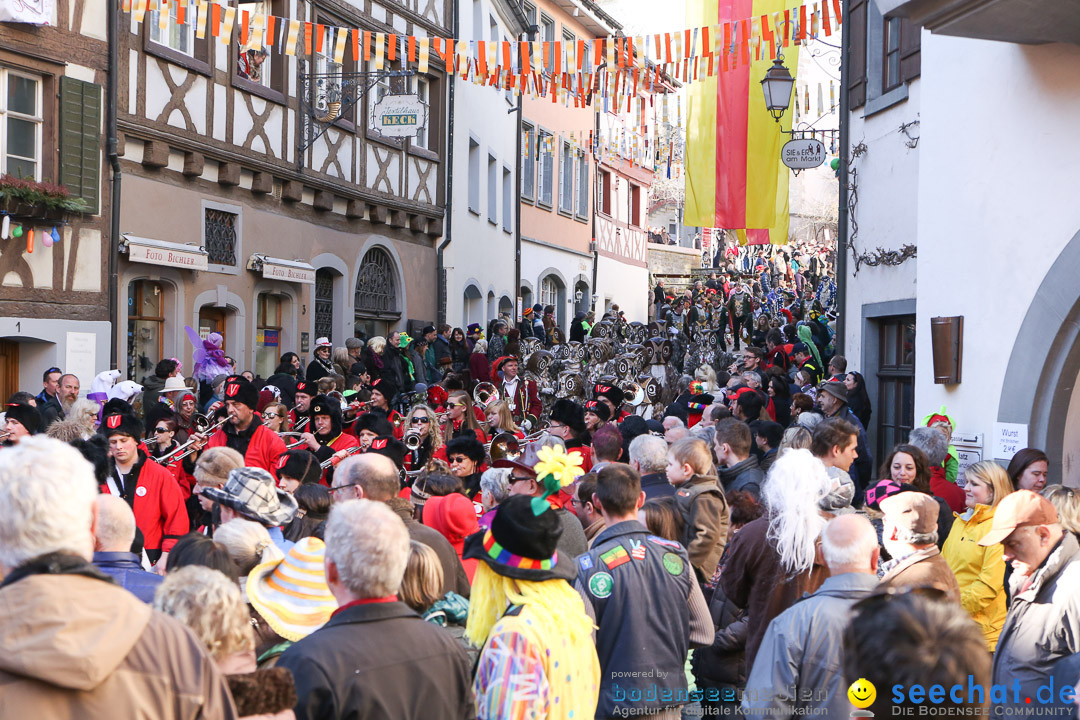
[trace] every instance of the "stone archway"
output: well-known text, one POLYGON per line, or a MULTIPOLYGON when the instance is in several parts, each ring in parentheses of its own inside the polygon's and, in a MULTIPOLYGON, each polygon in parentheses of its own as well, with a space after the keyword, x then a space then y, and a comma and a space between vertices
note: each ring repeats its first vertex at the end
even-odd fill
POLYGON ((1080 444, 1071 440, 1080 438, 1080 394, 1075 392, 1080 374, 1080 286, 1075 281, 1080 274, 1080 231, 1067 244, 1044 277, 1031 302, 1013 344, 999 401, 998 422, 1028 424, 1028 446, 1043 448, 1049 457, 1051 481, 1061 481, 1072 486, 1080 486, 1080 444))

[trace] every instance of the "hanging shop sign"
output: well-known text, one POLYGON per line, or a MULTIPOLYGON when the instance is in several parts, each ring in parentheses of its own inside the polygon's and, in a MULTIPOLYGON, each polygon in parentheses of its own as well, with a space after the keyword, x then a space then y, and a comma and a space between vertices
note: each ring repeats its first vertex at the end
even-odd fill
POLYGON ((260 254, 253 254, 248 263, 248 269, 262 273, 262 278, 307 284, 315 284, 316 269, 311 265, 302 261, 288 260, 270 257, 260 254))
POLYGON ((53 24, 53 18, 56 13, 55 0, 0 0, 0 22, 21 23, 44 26, 49 26, 53 24))
POLYGON ((826 149, 824 144, 819 140, 811 138, 789 140, 782 148, 781 158, 784 165, 791 169, 798 170, 815 168, 823 164, 826 158, 826 149))
POLYGON ((427 107, 417 95, 387 95, 375 105, 373 110, 374 120, 374 126, 382 135, 390 137, 406 137, 415 136, 418 131, 427 126, 427 107))
POLYGON ((139 237, 125 234, 120 248, 121 252, 126 252, 129 261, 186 269, 196 271, 204 271, 208 269, 208 254, 201 246, 175 243, 139 237))

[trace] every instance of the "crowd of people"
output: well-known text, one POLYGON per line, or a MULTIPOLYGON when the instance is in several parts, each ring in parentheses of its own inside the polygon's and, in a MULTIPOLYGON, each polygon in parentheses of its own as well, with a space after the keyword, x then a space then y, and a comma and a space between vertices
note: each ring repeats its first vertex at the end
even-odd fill
POLYGON ((177 359, 163 359, 141 384, 103 371, 83 398, 80 378, 49 367, 40 394, 18 393, 7 400, 0 464, 0 704, 11 717, 292 718, 592 718, 851 713, 847 688, 858 679, 876 686, 875 715, 914 714, 925 699, 916 688, 945 688, 934 704, 959 715, 981 711, 1073 717, 1080 656, 1080 495, 1048 478, 1048 457, 1032 447, 1018 452, 1007 469, 989 461, 961 468, 950 440, 955 422, 944 408, 930 414, 875 467, 865 434, 872 410, 862 377, 831 351, 828 299, 774 312, 719 277, 687 292, 688 309, 725 307, 728 319, 711 324, 676 316, 649 326, 648 351, 616 308, 597 322, 583 315, 565 338, 547 307, 459 330, 446 325, 334 345, 319 337, 309 364, 290 352, 265 380, 237 367, 211 336, 188 376, 177 359), (653 396, 623 376, 584 384, 578 355, 637 370, 643 357, 660 389, 653 396), (739 351, 701 353, 732 341, 739 351), (682 359, 663 349, 685 342, 682 359))

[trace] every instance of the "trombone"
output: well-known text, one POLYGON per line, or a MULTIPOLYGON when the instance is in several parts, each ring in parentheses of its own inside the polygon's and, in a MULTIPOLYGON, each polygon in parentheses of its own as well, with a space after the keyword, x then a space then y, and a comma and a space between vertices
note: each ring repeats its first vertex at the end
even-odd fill
MULTIPOLYGON (((278 433, 283 440, 288 437, 300 437, 305 433, 294 431, 290 431, 286 432, 282 432, 278 433)), ((286 442, 286 449, 291 450, 306 444, 306 440, 300 440, 290 443, 286 442)))
MULTIPOLYGON (((201 414, 194 414, 193 423, 197 434, 207 439, 231 418, 227 414, 211 426, 208 417, 201 414)), ((201 450, 201 448, 192 447, 197 441, 193 438, 166 454, 154 460, 160 464, 182 460, 192 454, 201 450)))
MULTIPOLYGON (((348 457, 363 451, 362 446, 356 445, 345 450, 347 458, 348 457)), ((328 469, 333 466, 334 455, 320 463, 320 467, 324 470, 328 469)))

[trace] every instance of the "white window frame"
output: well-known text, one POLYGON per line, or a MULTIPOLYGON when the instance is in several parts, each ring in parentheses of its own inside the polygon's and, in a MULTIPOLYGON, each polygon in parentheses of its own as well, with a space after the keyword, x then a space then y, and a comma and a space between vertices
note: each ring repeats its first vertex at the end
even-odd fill
POLYGON ((507 165, 502 165, 502 190, 503 194, 502 203, 503 216, 502 221, 502 228, 505 233, 513 233, 513 205, 514 201, 512 169, 507 165))
MULTIPOLYGON (((260 75, 258 80, 245 79, 268 89, 273 89, 271 84, 274 53, 269 51, 265 44, 266 38, 264 33, 262 49, 267 53, 260 69, 260 75)), ((267 16, 274 14, 270 0, 241 0, 238 4, 237 17, 241 17, 240 13, 246 8, 249 12, 252 19, 260 12, 267 16)), ((245 54, 248 48, 239 44, 237 63, 237 71, 239 71, 239 56, 245 54)), ((170 4, 171 13, 176 4, 170 4)), ((190 21, 187 26, 191 25, 190 21)))
POLYGON ((541 305, 546 306, 550 305, 558 307, 558 293, 559 287, 555 277, 551 274, 541 279, 539 296, 541 305))
POLYGON ((20 72, 0 67, 0 174, 9 173, 8 164, 8 118, 15 118, 32 123, 35 129, 34 148, 36 158, 28 158, 21 156, 15 156, 17 160, 34 161, 35 171, 32 180, 39 182, 42 178, 43 152, 42 145, 44 119, 43 114, 43 92, 44 80, 42 76, 24 72, 20 72), (19 77, 33 81, 36 85, 35 96, 35 115, 30 115, 13 111, 7 107, 10 77, 19 77))
POLYGON ((468 143, 468 211, 480 217, 480 142, 474 137, 470 136, 468 143))
POLYGON ((589 169, 588 156, 584 150, 578 150, 576 159, 577 165, 576 172, 578 185, 575 204, 575 214, 578 219, 587 220, 589 216, 589 205, 590 193, 588 192, 589 182, 589 169))
POLYGON ((430 101, 432 82, 429 77, 416 75, 410 81, 412 91, 418 98, 420 103, 425 109, 427 121, 424 126, 418 129, 416 134, 412 139, 412 147, 430 151, 430 127, 432 122, 430 101))
POLYGON ((565 214, 572 215, 574 207, 574 158, 569 141, 562 140, 560 144, 559 165, 559 212, 565 214))
POLYGON ((539 42, 549 42, 552 51, 547 64, 543 66, 545 74, 552 72, 554 61, 554 45, 556 33, 556 24, 554 19, 543 13, 540 16, 538 39, 539 42))
POLYGON ((499 182, 498 161, 497 157, 489 152, 487 155, 487 186, 486 190, 487 198, 487 218, 489 223, 496 226, 498 225, 498 192, 499 182))
POLYGON ((521 130, 523 151, 521 161, 521 199, 531 204, 535 202, 537 195, 537 187, 536 183, 537 175, 536 169, 537 165, 536 146, 537 130, 535 126, 523 121, 521 130))
POLYGON ((207 200, 203 200, 201 204, 200 225, 200 244, 206 250, 206 233, 205 218, 207 210, 216 210, 231 213, 237 216, 236 223, 236 243, 234 254, 236 261, 236 265, 208 264, 208 271, 234 275, 240 275, 242 267, 246 264, 243 252, 243 206, 228 204, 207 200))
POLYGON ((150 41, 186 56, 195 58, 195 45, 194 24, 190 20, 182 25, 177 24, 177 3, 169 3, 169 16, 164 30, 165 38, 161 35, 163 31, 159 26, 160 10, 155 9, 148 14, 146 22, 150 25, 150 41), (187 50, 181 49, 182 40, 186 40, 187 50))
MULTIPOLYGON (((368 109, 367 116, 368 129, 378 133, 378 128, 376 127, 374 111, 375 105, 386 96, 391 93, 390 80, 388 77, 380 77, 371 88, 368 94, 368 109)), ((367 64, 367 70, 370 72, 376 72, 375 63, 374 59, 370 59, 367 64)), ((341 66, 338 66, 338 72, 341 72, 341 66)), ((325 72, 321 69, 316 72, 325 72)), ((384 58, 384 67, 386 62, 384 58)))
POLYGON ((550 151, 545 150, 547 144, 543 141, 545 137, 552 137, 554 146, 554 134, 540 127, 537 134, 538 142, 537 164, 538 168, 536 190, 537 204, 552 210, 554 206, 554 181, 555 163, 554 148, 550 151), (545 157, 550 163, 550 169, 545 171, 545 157), (545 180, 548 188, 545 191, 545 180))

